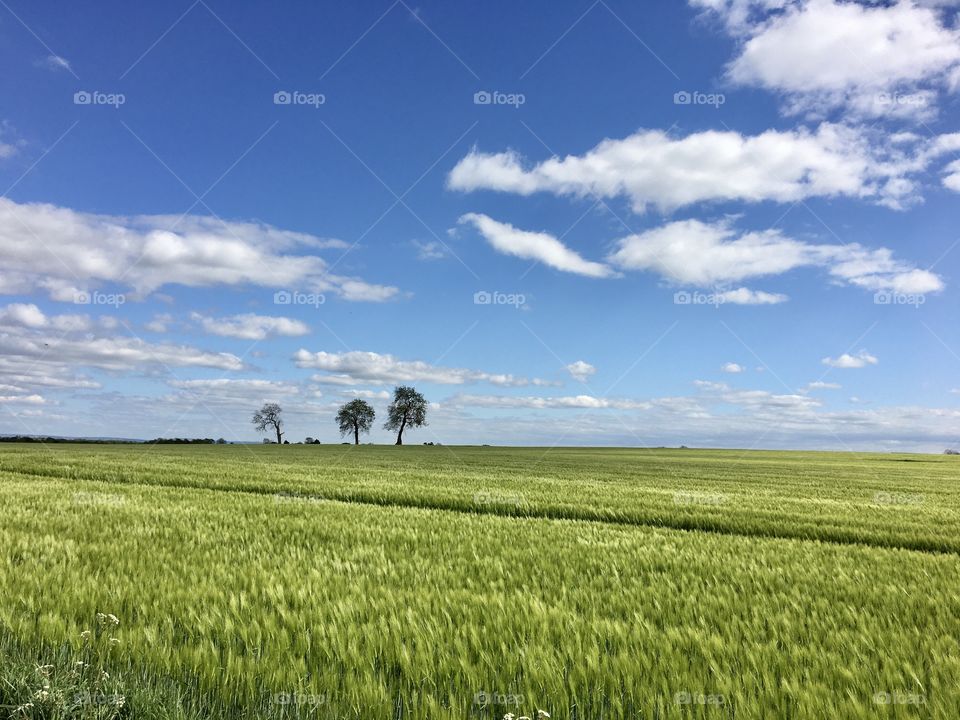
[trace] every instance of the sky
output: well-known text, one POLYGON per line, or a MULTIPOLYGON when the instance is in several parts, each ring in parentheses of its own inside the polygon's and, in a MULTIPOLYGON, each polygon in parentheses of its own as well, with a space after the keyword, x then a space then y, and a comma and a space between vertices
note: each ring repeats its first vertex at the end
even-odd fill
POLYGON ((407 443, 738 447, 941 452, 960 445, 960 228, 960 1, 867 2, 811 0, 570 1, 445 3, 437 1, 98 3, 97 12, 75 2, 3 0, 0 14, 0 338, 0 433, 143 438, 190 436, 258 441, 250 416, 265 401, 283 406, 288 439, 339 442, 335 409, 355 396, 368 400, 379 414, 370 442, 392 441, 382 424, 394 385, 411 383, 430 401, 429 426, 408 432, 407 443))

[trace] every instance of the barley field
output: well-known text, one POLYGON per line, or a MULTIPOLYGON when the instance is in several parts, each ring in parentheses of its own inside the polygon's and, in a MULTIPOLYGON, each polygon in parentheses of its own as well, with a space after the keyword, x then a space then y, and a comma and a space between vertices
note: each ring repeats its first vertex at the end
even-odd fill
POLYGON ((0 718, 348 718, 443 719, 523 717, 585 720, 627 718, 960 718, 960 457, 918 455, 733 451, 462 447, 2 445, 0 462, 0 718))

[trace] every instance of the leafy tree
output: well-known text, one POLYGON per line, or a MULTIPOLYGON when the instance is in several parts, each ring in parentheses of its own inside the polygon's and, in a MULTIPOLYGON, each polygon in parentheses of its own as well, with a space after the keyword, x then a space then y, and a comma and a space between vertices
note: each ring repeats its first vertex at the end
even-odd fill
POLYGON ((415 428, 426 425, 427 402, 423 396, 412 387, 406 386, 397 386, 394 391, 394 398, 388 409, 388 419, 384 426, 388 430, 398 430, 396 445, 402 445, 402 436, 404 429, 408 427, 415 428))
POLYGON ((282 408, 276 403, 267 403, 253 415, 252 421, 257 431, 264 432, 271 430, 275 431, 278 445, 282 443, 283 432, 282 431, 283 421, 281 416, 282 412, 282 408))
POLYGON ((355 444, 359 446, 359 432, 370 432, 375 416, 375 410, 366 402, 360 398, 350 401, 339 408, 336 419, 342 437, 352 431, 354 436, 355 444))

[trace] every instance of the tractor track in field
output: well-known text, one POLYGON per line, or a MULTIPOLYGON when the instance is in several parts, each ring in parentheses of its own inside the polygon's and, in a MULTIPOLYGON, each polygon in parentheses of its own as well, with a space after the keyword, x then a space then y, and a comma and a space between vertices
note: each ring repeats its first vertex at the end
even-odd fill
POLYGON ((493 506, 467 506, 461 501, 444 502, 435 500, 419 501, 407 498, 394 498, 332 493, 327 495, 304 493, 278 488, 243 488, 213 487, 181 482, 139 482, 135 480, 97 480, 70 478, 46 473, 36 473, 17 470, 7 472, 26 477, 33 477, 55 482, 69 481, 104 484, 119 487, 181 489, 285 499, 290 501, 321 502, 415 510, 427 510, 474 515, 482 515, 520 520, 544 520, 592 523, 618 526, 707 533, 737 538, 785 540, 885 550, 915 552, 928 555, 960 557, 960 549, 951 549, 932 541, 905 543, 892 538, 865 538, 849 535, 815 536, 800 532, 787 532, 774 528, 767 530, 762 528, 740 529, 721 523, 706 522, 702 519, 661 521, 654 518, 605 516, 602 512, 578 513, 562 508, 540 508, 531 512, 509 511, 493 506))

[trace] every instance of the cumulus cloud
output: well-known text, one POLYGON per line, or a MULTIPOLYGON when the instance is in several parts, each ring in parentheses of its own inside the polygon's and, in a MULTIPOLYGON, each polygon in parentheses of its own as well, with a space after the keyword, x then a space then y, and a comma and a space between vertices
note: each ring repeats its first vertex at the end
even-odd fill
POLYGON ((170 284, 199 287, 250 285, 321 293, 330 292, 349 300, 383 301, 398 295, 396 288, 327 273, 327 262, 313 253, 325 249, 343 247, 344 243, 252 222, 222 222, 212 217, 159 215, 126 217, 89 214, 47 204, 34 203, 20 204, 0 197, 0 253, 5 259, 0 274, 0 293, 24 293, 43 288, 56 300, 74 301, 79 293, 109 283, 131 287, 137 295, 146 295, 170 284))
POLYGON ((578 360, 564 367, 570 375, 575 379, 581 382, 585 382, 596 373, 596 368, 592 365, 582 360, 578 360))
POLYGON ((898 209, 918 200, 916 177, 945 152, 951 151, 949 143, 912 136, 896 138, 897 143, 875 131, 822 122, 814 131, 803 128, 783 131, 769 130, 752 136, 733 131, 700 131, 679 138, 658 130, 641 130, 623 139, 606 139, 584 154, 555 157, 528 166, 517 152, 483 153, 473 148, 448 174, 448 188, 467 192, 484 189, 527 195, 542 191, 573 197, 628 198, 635 212, 642 213, 651 205, 667 211, 705 201, 793 202, 813 197, 848 197, 868 199, 898 209))
POLYGON ((150 344, 138 338, 97 335, 87 332, 95 326, 88 316, 78 315, 47 316, 34 305, 13 304, 0 308, 0 358, 0 370, 14 358, 29 358, 41 366, 52 363, 61 367, 87 367, 118 371, 127 370, 141 370, 146 367, 204 367, 228 370, 238 370, 244 368, 241 359, 231 353, 211 352, 184 345, 150 344))
POLYGON ((253 314, 244 314, 221 318, 208 317, 195 312, 191 314, 191 319, 199 324, 205 332, 216 335, 251 340, 262 340, 268 337, 283 336, 293 337, 309 334, 310 328, 303 322, 285 317, 264 316, 253 314))
POLYGON ((448 385, 454 385, 483 382, 501 386, 518 387, 530 385, 546 385, 547 381, 461 368, 444 367, 417 360, 413 361, 401 360, 391 355, 372 352, 354 351, 340 353, 312 352, 302 349, 293 356, 297 367, 325 370, 330 375, 315 376, 315 381, 343 385, 352 384, 382 384, 420 381, 448 385))
POLYGON ((653 271, 673 282, 709 287, 780 274, 802 267, 822 267, 836 281, 869 289, 909 293, 937 292, 945 286, 940 277, 929 271, 919 269, 895 258, 888 248, 869 249, 857 244, 837 245, 807 243, 790 238, 775 230, 739 234, 726 222, 709 223, 698 220, 684 220, 671 223, 623 238, 609 258, 610 262, 624 269, 653 271))
POLYGON ((822 363, 830 367, 842 369, 855 369, 878 364, 878 358, 870 354, 866 350, 862 350, 856 355, 845 353, 836 358, 826 357, 822 359, 822 363))
POLYGON ((737 374, 745 372, 745 367, 737 363, 733 362, 728 362, 721 366, 721 371, 725 373, 733 374, 737 374))
POLYGON ((941 10, 925 6, 949 4, 903 0, 891 3, 862 3, 833 0, 693 0, 694 5, 707 8, 725 19, 727 28, 741 41, 737 56, 729 63, 727 74, 732 82, 782 93, 786 99, 785 111, 820 116, 834 110, 858 117, 914 117, 922 120, 935 114, 938 94, 956 84, 960 65, 960 35, 941 10))
POLYGON ((541 262, 546 265, 562 271, 593 277, 608 277, 614 272, 604 264, 586 260, 555 237, 546 233, 520 230, 509 224, 497 221, 483 214, 469 213, 459 218, 459 222, 472 224, 495 250, 505 254, 541 262))
POLYGON ((0 323, 5 324, 13 324, 31 328, 37 328, 46 326, 49 320, 36 304, 12 303, 0 309, 0 323))

